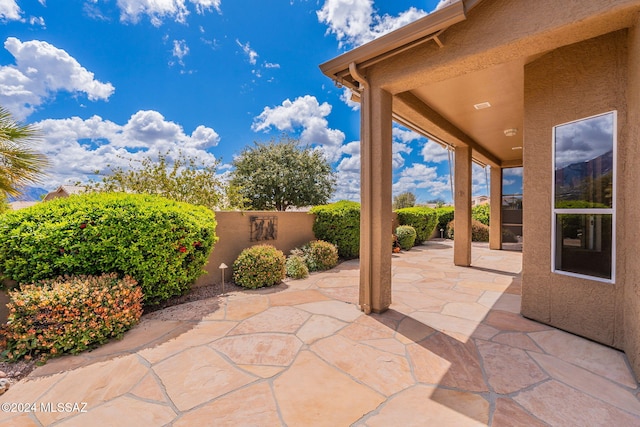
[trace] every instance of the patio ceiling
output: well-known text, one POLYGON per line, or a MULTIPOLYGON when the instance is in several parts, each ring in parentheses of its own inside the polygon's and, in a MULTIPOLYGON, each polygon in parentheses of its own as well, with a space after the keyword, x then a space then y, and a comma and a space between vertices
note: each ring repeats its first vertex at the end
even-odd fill
POLYGON ((403 122, 423 134, 451 145, 457 145, 454 140, 458 139, 474 148, 474 158, 479 162, 485 164, 497 164, 504 167, 522 166, 524 99, 524 68, 525 60, 522 58, 514 61, 480 71, 446 80, 421 86, 413 90, 404 92, 394 97, 394 111, 399 122, 403 122), (516 129, 515 135, 507 136, 504 131, 516 129))

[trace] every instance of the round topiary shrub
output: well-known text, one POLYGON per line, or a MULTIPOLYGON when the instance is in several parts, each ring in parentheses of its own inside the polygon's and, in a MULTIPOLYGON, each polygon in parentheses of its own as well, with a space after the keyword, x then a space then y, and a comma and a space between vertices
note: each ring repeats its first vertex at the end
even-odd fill
POLYGON ((416 230, 411 226, 402 225, 396 228, 396 233, 399 245, 404 250, 410 250, 414 245, 416 238, 416 230))
POLYGON ((296 255, 292 255, 287 258, 285 266, 287 278, 288 277, 295 279, 302 279, 308 277, 309 273, 308 267, 303 257, 296 255))
POLYGON ((183 293, 204 272, 203 268, 216 241, 214 212, 207 208, 174 201, 154 195, 111 193, 90 193, 41 203, 30 208, 8 213, 0 217, 0 269, 6 277, 23 284, 66 275, 96 275, 112 272, 133 277, 143 289, 145 304, 150 305, 183 293))
POLYGON ((5 348, 1 357, 14 362, 22 358, 43 360, 66 353, 74 354, 97 346, 113 338, 119 338, 139 321, 142 314, 142 292, 134 280, 127 276, 121 279, 114 273, 97 276, 76 276, 60 278, 31 285, 24 285, 18 290, 10 292, 11 301, 8 305, 11 313, 0 339, 0 348, 5 348))
POLYGON ((337 265, 338 259, 338 251, 335 245, 325 241, 319 240, 318 240, 307 243, 302 249, 305 255, 305 260, 310 271, 321 271, 330 269, 337 265))
POLYGON ((488 226, 481 222, 476 220, 472 220, 472 241, 483 242, 489 242, 489 236, 490 230, 488 226))
POLYGON ((414 207, 399 209, 395 211, 400 225, 409 225, 413 227, 417 234, 415 242, 415 246, 429 239, 435 228, 437 220, 436 210, 423 206, 414 207))
POLYGON ((313 230, 314 234, 317 239, 329 242, 336 246, 340 257, 347 259, 356 258, 359 256, 360 235, 360 203, 349 201, 344 201, 335 202, 335 203, 313 207, 310 212, 315 215, 313 230))
MULTIPOLYGON (((480 222, 476 220, 472 220, 472 241, 483 242, 489 242, 489 227, 480 222)), ((455 220, 450 222, 447 226, 446 236, 450 239, 454 239, 455 220)))
POLYGON ((244 287, 253 289, 263 287, 273 286, 281 282, 285 277, 286 271, 285 267, 286 259, 284 255, 281 251, 270 245, 257 245, 249 248, 244 249, 233 263, 233 279, 236 284, 244 287))

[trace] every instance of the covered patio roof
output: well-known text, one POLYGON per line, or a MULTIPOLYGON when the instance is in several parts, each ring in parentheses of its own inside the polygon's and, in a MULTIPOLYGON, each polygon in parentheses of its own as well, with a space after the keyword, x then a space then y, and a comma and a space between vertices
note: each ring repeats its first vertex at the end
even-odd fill
POLYGON ((323 73, 340 85, 349 87, 357 99, 361 90, 360 77, 370 80, 393 96, 393 119, 443 145, 472 147, 474 161, 502 168, 522 166, 524 99, 524 65, 557 48, 630 26, 639 4, 634 0, 612 4, 599 1, 560 3, 550 0, 531 2, 480 0, 459 0, 402 28, 326 62, 320 66, 323 73))

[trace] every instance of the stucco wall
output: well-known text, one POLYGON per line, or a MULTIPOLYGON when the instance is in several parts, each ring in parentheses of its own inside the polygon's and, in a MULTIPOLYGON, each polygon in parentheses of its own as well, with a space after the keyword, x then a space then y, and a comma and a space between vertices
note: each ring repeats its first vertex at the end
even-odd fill
POLYGON ((625 158, 620 157, 620 164, 623 168, 622 178, 625 184, 619 188, 621 197, 626 203, 627 209, 622 226, 627 246, 625 254, 626 262, 623 309, 624 313, 624 348, 630 362, 638 378, 640 378, 640 264, 637 259, 640 252, 640 208, 639 204, 640 186, 640 171, 638 163, 640 156, 640 97, 640 17, 636 17, 637 21, 636 25, 629 33, 628 52, 629 50, 627 98, 628 117, 635 118, 627 123, 627 139, 629 143, 625 148, 625 158))
POLYGON ((314 215, 304 212, 297 212, 251 211, 249 212, 216 212, 216 218, 217 224, 216 233, 219 238, 205 268, 207 273, 199 278, 193 286, 201 286, 214 283, 220 283, 222 278, 219 267, 222 262, 230 268, 225 270, 225 281, 230 282, 232 275, 232 264, 243 249, 258 244, 270 244, 281 250, 287 255, 291 249, 315 239, 312 229, 314 219, 314 215), (266 217, 277 217, 277 240, 251 241, 251 216, 266 217))
MULTIPOLYGON (((624 159, 627 149, 627 117, 625 93, 627 76, 627 31, 623 30, 555 50, 526 65, 525 69, 524 172, 524 193, 527 201, 524 207, 524 244, 522 306, 523 315, 611 346, 623 348, 624 343, 623 312, 625 267, 624 250, 630 242, 625 233, 625 210, 638 209, 637 201, 624 197, 623 184, 619 178, 617 200, 617 283, 610 284, 551 273, 551 207, 552 171, 552 128, 556 125, 613 110, 618 110, 618 160, 624 159)), ((624 176, 624 163, 619 161, 618 178, 624 176)))

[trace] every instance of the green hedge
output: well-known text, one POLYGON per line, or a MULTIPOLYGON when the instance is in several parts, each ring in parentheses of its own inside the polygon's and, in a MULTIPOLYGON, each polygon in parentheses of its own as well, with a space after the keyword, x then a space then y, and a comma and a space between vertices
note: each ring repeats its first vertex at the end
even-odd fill
POLYGON ((317 239, 326 241, 332 243, 337 247, 339 256, 346 259, 356 258, 359 256, 360 234, 360 203, 349 201, 341 201, 330 204, 313 207, 310 212, 315 214, 315 220, 313 226, 313 231, 317 239))
POLYGON ((430 238, 435 228, 437 219, 436 212, 433 208, 421 206, 405 208, 394 211, 397 213, 398 221, 400 225, 411 225, 416 231, 417 235, 415 243, 417 245, 422 243, 430 238))
POLYGON ((455 209, 451 206, 443 206, 445 207, 436 208, 436 212, 437 220, 436 228, 438 231, 438 237, 441 229, 446 233, 447 226, 454 218, 454 213, 455 209))
POLYGON ((472 219, 478 221, 486 226, 490 226, 490 206, 488 203, 486 204, 479 205, 472 207, 472 219))
POLYGON ((207 208, 169 200, 158 196, 139 194, 91 193, 37 204, 30 208, 8 213, 0 218, 0 270, 7 277, 21 283, 31 283, 64 275, 96 275, 113 272, 131 276, 142 288, 146 304, 152 304, 185 292, 203 271, 203 267, 217 239, 215 232, 216 223, 213 212, 207 208))
POLYGON ((10 292, 11 300, 8 306, 11 312, 8 323, 3 328, 0 340, 0 347, 4 348, 2 358, 10 361, 35 359, 42 361, 48 358, 66 353, 74 354, 97 346, 113 338, 119 338, 139 321, 142 314, 142 293, 135 281, 129 277, 120 278, 114 273, 96 277, 90 276, 66 277, 33 285, 23 285, 19 291, 10 292))

